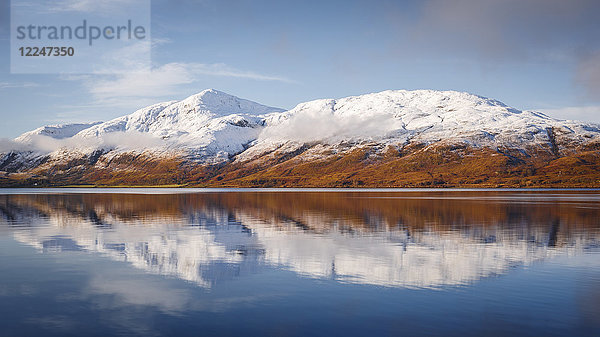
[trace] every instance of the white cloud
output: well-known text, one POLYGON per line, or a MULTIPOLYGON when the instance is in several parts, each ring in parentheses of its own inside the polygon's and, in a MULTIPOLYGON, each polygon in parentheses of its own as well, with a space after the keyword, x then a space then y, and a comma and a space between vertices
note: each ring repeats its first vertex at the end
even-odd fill
POLYGON ((600 106, 582 106, 578 107, 568 107, 549 109, 538 109, 552 117, 563 119, 584 121, 600 123, 600 106))
POLYGON ((222 63, 213 64, 191 63, 169 63, 147 71, 143 71, 114 74, 75 75, 71 74, 58 76, 62 80, 67 81, 80 82, 83 88, 91 95, 91 99, 80 103, 59 105, 60 111, 51 122, 85 122, 91 120, 104 119, 107 108, 116 109, 120 111, 128 111, 150 105, 161 101, 172 100, 190 91, 190 85, 197 89, 199 84, 209 82, 206 77, 224 77, 262 81, 276 81, 290 83, 295 83, 294 81, 281 77, 262 74, 250 71, 239 70, 222 63))
POLYGON ((282 77, 260 74, 255 72, 240 70, 221 63, 215 64, 189 63, 169 63, 149 71, 136 72, 100 77, 96 76, 72 77, 66 79, 84 80, 84 84, 96 100, 105 103, 111 100, 151 97, 160 97, 177 94, 181 86, 194 83, 204 76, 228 77, 264 81, 293 82, 282 77))
POLYGON ((259 136, 259 141, 269 139, 279 141, 284 141, 291 140, 299 142, 304 142, 321 141, 333 143, 348 139, 363 139, 367 138, 378 139, 386 137, 401 127, 389 121, 393 120, 393 115, 383 115, 375 116, 371 115, 349 116, 334 114, 323 115, 317 110, 312 111, 302 111, 294 115, 278 124, 271 125, 264 129, 259 136))
POLYGON ((76 0, 62 0, 58 1, 53 1, 48 3, 47 11, 58 12, 70 11, 88 13, 110 13, 116 10, 122 10, 126 5, 127 7, 134 6, 148 6, 150 0, 76 0))
POLYGON ((86 138, 75 136, 70 138, 58 139, 42 135, 33 135, 27 140, 23 142, 16 141, 4 138, 0 138, 0 153, 4 153, 12 151, 32 151, 40 153, 50 153, 62 149, 69 150, 85 148, 93 149, 110 148, 114 148, 124 150, 132 150, 142 148, 158 148, 169 144, 167 142, 159 138, 146 133, 142 133, 135 131, 129 131, 127 132, 114 132, 101 135, 97 138, 86 138))
POLYGON ((151 0, 55 0, 51 1, 43 0, 12 0, 11 7, 21 10, 25 10, 30 14, 36 15, 70 13, 81 13, 106 16, 111 16, 123 13, 134 13, 133 10, 140 10, 150 9, 151 0))
POLYGON ((153 43, 148 40, 143 40, 130 43, 121 48, 111 49, 105 49, 102 54, 100 60, 94 64, 94 74, 119 74, 139 72, 151 72, 151 48, 153 43))
POLYGON ((109 283, 106 280, 106 275, 99 277, 91 278, 89 290, 96 294, 107 294, 119 296, 119 305, 126 305, 149 306, 155 307, 169 314, 175 314, 187 310, 192 304, 188 291, 182 288, 178 289, 167 288, 163 282, 143 279, 130 280, 126 279, 111 279, 109 283), (143 286, 139 285, 143 282, 143 286))
POLYGON ((27 151, 31 150, 31 146, 30 145, 17 142, 11 139, 5 138, 0 138, 0 153, 5 153, 13 151, 27 151))
POLYGON ((204 75, 218 76, 229 77, 244 78, 248 79, 264 81, 277 81, 281 82, 294 83, 294 81, 283 77, 260 74, 255 72, 239 70, 228 66, 222 63, 212 64, 200 64, 197 63, 193 64, 189 64, 191 69, 193 73, 204 75))
POLYGON ((24 88, 35 87, 40 86, 36 83, 28 82, 19 83, 1 82, 0 83, 0 91, 1 89, 18 88, 24 88))
POLYGON ((85 83, 89 91, 96 99, 101 100, 119 97, 133 97, 156 96, 162 96, 174 94, 179 85, 189 84, 195 81, 194 75, 185 64, 171 63, 152 70, 148 72, 130 73, 119 75, 105 77, 99 81, 96 77, 91 77, 85 83))

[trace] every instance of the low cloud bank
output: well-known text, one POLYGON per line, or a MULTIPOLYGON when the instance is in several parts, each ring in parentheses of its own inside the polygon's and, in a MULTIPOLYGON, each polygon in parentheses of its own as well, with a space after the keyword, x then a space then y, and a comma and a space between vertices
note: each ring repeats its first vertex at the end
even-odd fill
POLYGON ((145 133, 132 131, 126 132, 113 132, 100 135, 96 137, 84 137, 76 136, 68 138, 58 139, 42 135, 31 135, 27 141, 22 142, 9 139, 0 139, 0 153, 5 153, 13 151, 19 152, 28 151, 43 153, 50 153, 59 150, 68 150, 81 149, 85 150, 108 149, 130 150, 154 148, 165 146, 170 144, 164 140, 145 133))
POLYGON ((271 140, 276 141, 291 141, 304 142, 321 141, 329 143, 336 143, 343 140, 372 139, 381 139, 393 136, 397 136, 402 133, 406 132, 399 121, 393 118, 392 114, 362 116, 352 115, 351 116, 334 114, 324 115, 320 113, 303 112, 294 115, 280 123, 267 126, 261 133, 258 140, 263 141, 271 140))

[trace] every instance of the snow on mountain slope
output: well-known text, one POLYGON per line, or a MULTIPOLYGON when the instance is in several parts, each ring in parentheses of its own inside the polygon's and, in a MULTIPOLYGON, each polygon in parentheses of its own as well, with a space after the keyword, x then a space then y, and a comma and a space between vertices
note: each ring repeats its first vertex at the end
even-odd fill
POLYGON ((93 126, 102 123, 100 122, 95 122, 91 123, 86 123, 64 124, 51 125, 43 126, 34 130, 25 133, 15 138, 15 141, 24 143, 28 143, 32 141, 35 136, 45 136, 50 137, 56 139, 63 139, 71 137, 83 130, 93 126))
POLYGON ((84 139, 101 138, 115 132, 122 132, 136 134, 147 134, 162 140, 165 148, 184 148, 191 154, 198 158, 209 156, 224 157, 243 151, 246 144, 256 139, 264 124, 265 115, 285 111, 282 109, 266 106, 212 89, 208 89, 180 101, 175 101, 160 103, 141 109, 129 115, 117 118, 107 122, 93 126, 78 133, 76 137, 84 139))
POLYGON ((456 142, 465 142, 473 146, 499 146, 520 147, 549 142, 549 129, 576 142, 580 142, 600 137, 600 125, 596 124, 558 120, 538 112, 522 111, 509 107, 499 101, 462 92, 425 90, 390 90, 382 92, 338 99, 324 99, 302 103, 291 110, 283 113, 269 116, 265 130, 261 133, 256 143, 243 157, 248 157, 277 147, 286 142, 324 142, 329 144, 368 141, 383 143, 404 144, 411 141, 429 144, 439 141, 456 142))

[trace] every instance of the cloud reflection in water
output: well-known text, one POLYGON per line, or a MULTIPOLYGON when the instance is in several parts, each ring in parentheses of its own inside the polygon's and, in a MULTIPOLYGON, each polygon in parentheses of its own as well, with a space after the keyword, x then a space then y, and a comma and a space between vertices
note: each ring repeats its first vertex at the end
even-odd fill
MULTIPOLYGON (((307 192, 291 193, 227 193, 163 195, 94 194, 29 195, 0 195, 2 221, 15 228, 13 234, 17 240, 45 252, 80 250, 95 252, 151 273, 173 276, 209 289, 221 282, 257 273, 269 268, 290 270, 304 277, 334 279, 343 282, 393 287, 432 288, 467 285, 485 277, 506 274, 513 266, 526 266, 538 261, 558 256, 582 254, 587 250, 599 248, 600 202, 582 192, 555 195, 539 193, 497 192, 468 192, 358 193, 354 192, 326 193, 307 192)), ((96 284, 100 290, 106 284, 96 284)))

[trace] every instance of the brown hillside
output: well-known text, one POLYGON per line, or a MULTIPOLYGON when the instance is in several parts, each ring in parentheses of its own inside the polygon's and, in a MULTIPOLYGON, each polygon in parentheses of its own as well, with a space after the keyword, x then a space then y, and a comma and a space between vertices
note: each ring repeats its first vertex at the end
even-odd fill
POLYGON ((596 145, 583 148, 562 148, 559 152, 544 148, 531 149, 526 152, 508 149, 473 148, 462 145, 440 145, 432 146, 414 145, 403 148, 390 147, 383 149, 376 145, 367 145, 347 151, 335 152, 328 150, 319 150, 320 156, 315 157, 311 151, 320 148, 318 144, 304 146, 292 153, 269 154, 244 162, 234 161, 218 165, 201 165, 176 156, 158 158, 143 154, 103 155, 93 161, 86 157, 56 163, 47 162, 31 170, 22 172, 0 173, 0 186, 58 186, 81 185, 108 186, 162 186, 166 185, 212 187, 574 187, 583 188, 600 187, 600 150, 596 145))

